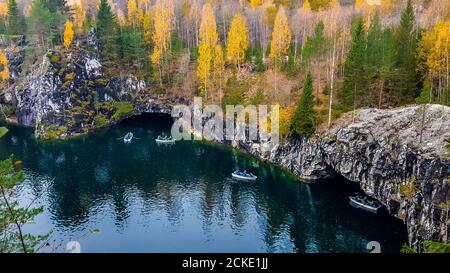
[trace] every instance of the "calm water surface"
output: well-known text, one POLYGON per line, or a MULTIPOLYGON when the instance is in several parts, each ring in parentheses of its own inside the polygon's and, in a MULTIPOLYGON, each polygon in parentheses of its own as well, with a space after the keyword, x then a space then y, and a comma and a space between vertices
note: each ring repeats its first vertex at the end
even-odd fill
POLYGON ((48 143, 34 140, 31 129, 9 126, 10 131, 0 142, 0 158, 4 159, 10 154, 23 161, 27 179, 20 189, 24 204, 31 198, 42 195, 39 202, 46 210, 36 219, 36 223, 27 226, 27 231, 41 235, 53 229, 52 239, 64 246, 70 240, 79 240, 83 252, 324 252, 367 252, 367 242, 379 241, 383 252, 399 252, 402 244, 406 242, 406 229, 404 225, 384 212, 376 215, 353 208, 348 204, 348 196, 357 190, 352 183, 341 181, 332 181, 309 184, 299 182, 278 168, 237 152, 229 148, 202 143, 180 142, 173 146, 158 146, 154 140, 160 133, 170 131, 171 120, 165 117, 147 115, 129 119, 117 126, 94 133, 87 137, 63 142, 48 143), (229 178, 231 172, 237 168, 251 170, 261 179, 255 184, 237 183, 229 178), (127 145, 117 139, 132 131, 138 139, 127 145), (97 228, 100 232, 89 232, 97 228))

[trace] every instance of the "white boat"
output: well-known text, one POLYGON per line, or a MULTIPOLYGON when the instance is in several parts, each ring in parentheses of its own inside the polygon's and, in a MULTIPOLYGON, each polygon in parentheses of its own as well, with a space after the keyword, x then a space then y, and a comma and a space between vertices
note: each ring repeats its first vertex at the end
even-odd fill
POLYGON ((253 182, 257 180, 257 176, 254 175, 250 173, 237 171, 232 173, 232 178, 236 180, 245 181, 253 182))
POLYGON ((375 213, 379 212, 377 211, 383 206, 377 201, 375 201, 367 200, 357 196, 350 196, 350 202, 353 206, 375 213))
POLYGON ((176 140, 171 137, 166 138, 164 137, 159 136, 156 140, 156 143, 165 144, 175 144, 176 142, 176 140))
POLYGON ((131 133, 127 133, 123 139, 124 143, 127 144, 131 143, 134 137, 133 133, 129 132, 131 133))

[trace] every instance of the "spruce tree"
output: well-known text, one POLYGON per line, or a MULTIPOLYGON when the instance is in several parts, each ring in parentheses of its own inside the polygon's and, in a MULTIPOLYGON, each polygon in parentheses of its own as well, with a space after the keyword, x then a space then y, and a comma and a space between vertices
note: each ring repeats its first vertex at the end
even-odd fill
POLYGON ((142 41, 142 34, 133 30, 126 30, 122 32, 121 37, 121 51, 123 59, 130 65, 139 60, 143 57, 143 53, 144 53, 142 46, 141 47, 142 41))
POLYGON ((343 86, 338 94, 343 107, 347 110, 349 110, 359 106, 356 102, 357 98, 367 90, 367 75, 364 67, 366 47, 366 37, 364 19, 360 17, 353 23, 351 48, 345 63, 345 73, 343 86))
POLYGON ((380 20, 379 11, 377 10, 373 17, 368 31, 367 38, 367 44, 365 64, 368 76, 371 79, 377 78, 380 76, 380 72, 383 61, 383 50, 384 52, 383 43, 383 32, 381 28, 380 20))
POLYGON ((313 134, 315 130, 315 126, 316 116, 314 108, 313 85, 313 81, 312 77, 309 72, 304 83, 304 88, 303 93, 300 99, 299 104, 296 109, 293 116, 292 124, 295 134, 299 136, 309 137, 313 134))
POLYGON ((34 0, 32 3, 30 14, 28 18, 28 26, 27 33, 29 37, 33 39, 37 42, 44 48, 48 47, 48 44, 52 42, 52 27, 54 19, 53 15, 43 3, 41 0, 34 0))
POLYGON ((67 5, 67 0, 43 0, 44 4, 50 11, 51 12, 56 13, 54 12, 59 12, 64 15, 69 15, 71 14, 71 10, 68 4, 67 5))
POLYGON ((416 61, 417 33, 415 29, 415 18, 413 6, 411 0, 408 0, 407 5, 401 16, 400 26, 398 28, 396 34, 396 64, 397 72, 395 75, 395 80, 398 89, 397 98, 398 103, 408 103, 413 102, 418 95, 417 80, 417 76, 415 67, 416 61))
POLYGON ((24 30, 23 19, 20 14, 20 12, 16 0, 9 0, 8 3, 8 29, 7 33, 10 35, 18 35, 23 34, 24 30))
POLYGON ((303 50, 303 57, 305 61, 307 61, 316 56, 319 56, 325 52, 326 50, 325 46, 326 42, 326 38, 324 32, 325 25, 324 25, 323 21, 319 21, 315 27, 314 35, 309 37, 308 37, 303 50))
POLYGON ((420 96, 415 99, 416 104, 427 104, 431 103, 431 95, 432 91, 431 84, 428 82, 426 82, 420 93, 420 96))
POLYGON ((103 57, 113 57, 117 52, 117 40, 118 29, 115 15, 112 11, 110 6, 107 0, 101 0, 98 11, 97 18, 97 32, 100 43, 101 50, 103 57))

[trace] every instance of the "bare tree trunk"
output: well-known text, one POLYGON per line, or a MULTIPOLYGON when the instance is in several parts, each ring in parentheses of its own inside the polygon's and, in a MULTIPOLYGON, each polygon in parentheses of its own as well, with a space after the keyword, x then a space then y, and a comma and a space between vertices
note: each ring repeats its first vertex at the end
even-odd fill
POLYGON ((356 103, 356 83, 354 87, 353 100, 353 108, 352 119, 352 123, 355 123, 355 119, 356 103))
MULTIPOLYGON (((331 82, 330 93, 329 104, 328 123, 328 129, 332 128, 331 127, 332 119, 332 111, 334 86, 335 70, 334 72, 335 66, 335 59, 336 49, 337 35, 335 32, 335 35, 333 45, 332 61, 331 74, 331 82)), ((336 20, 334 25, 335 27, 336 25, 336 20)))
POLYGON ((378 108, 381 109, 382 99, 383 92, 384 86, 384 80, 382 80, 381 86, 379 90, 379 97, 378 108))

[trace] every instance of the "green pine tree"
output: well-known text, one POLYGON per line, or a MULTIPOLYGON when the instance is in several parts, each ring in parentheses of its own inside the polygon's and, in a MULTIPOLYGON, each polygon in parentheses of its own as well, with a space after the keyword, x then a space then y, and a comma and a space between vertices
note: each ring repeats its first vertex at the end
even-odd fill
MULTIPOLYGON (((35 236, 31 234, 26 234, 24 230, 24 226, 31 221, 44 210, 42 207, 37 208, 21 207, 17 201, 13 197, 16 191, 16 187, 24 181, 24 173, 20 169, 20 163, 14 162, 13 157, 9 157, 9 158, 0 162, 0 237, 2 238, 0 241, 0 253, 26 253, 35 252, 38 245, 48 238, 49 234, 42 236, 35 236)), ((0 132, 4 132, 5 128, 0 128, 0 132)), ((0 133, 0 139, 4 134, 5 133, 0 133)))
POLYGON ((357 103, 357 98, 367 90, 367 75, 364 67, 366 48, 366 37, 364 20, 362 17, 358 17, 353 23, 351 48, 345 63, 345 73, 343 86, 338 94, 343 107, 347 110, 353 109, 355 107, 359 107, 361 103, 357 103))
POLYGON ((411 0, 408 0, 407 5, 401 16, 400 26, 398 28, 396 34, 396 64, 397 72, 395 75, 395 79, 398 89, 397 98, 397 102, 401 104, 413 102, 418 95, 417 81, 416 64, 417 33, 415 29, 415 18, 413 6, 411 0))
POLYGON ((56 13, 54 12, 59 12, 64 15, 70 15, 71 13, 71 9, 69 5, 67 4, 67 0, 45 0, 43 1, 44 5, 50 10, 50 12, 56 13))
POLYGON ((24 34, 24 25, 23 20, 24 20, 21 15, 16 0, 9 0, 8 3, 8 32, 6 32, 10 35, 19 35, 24 34))
POLYGON ((144 51, 141 45, 142 43, 142 33, 131 30, 126 30, 121 33, 121 51, 123 59, 130 65, 131 65, 136 61, 142 59, 144 51))
POLYGON ((383 33, 380 22, 380 18, 378 10, 377 10, 373 17, 368 31, 367 38, 367 44, 365 64, 366 69, 368 77, 372 80, 380 77, 380 72, 383 61, 383 33))
POLYGON ((312 77, 309 72, 304 83, 304 89, 298 105, 294 113, 292 121, 292 126, 296 135, 301 136, 309 137, 313 134, 315 130, 316 118, 316 114, 314 108, 313 85, 313 81, 312 77))
POLYGON ((307 38, 303 51, 303 59, 306 63, 307 62, 312 58, 316 56, 318 56, 324 53, 326 49, 325 47, 326 43, 326 38, 324 34, 324 30, 325 26, 323 22, 324 21, 319 21, 315 27, 315 30, 314 35, 307 38))
POLYGON ((110 6, 107 0, 101 0, 98 11, 97 18, 97 33, 99 38, 101 50, 103 57, 107 58, 111 58, 117 55, 118 43, 118 27, 115 15, 112 11, 110 6))
POLYGON ((426 82, 423 87, 419 97, 418 96, 415 100, 417 104, 429 104, 431 101, 431 96, 432 88, 430 83, 428 82, 426 82))
MULTIPOLYGON (((383 31, 382 35, 382 39, 381 48, 382 46, 381 65, 379 72, 378 70, 380 84, 378 96, 378 102, 379 106, 388 105, 395 105, 396 98, 395 98, 398 87, 395 78, 396 71, 395 66, 396 53, 395 44, 395 38, 391 29, 388 28, 383 31)), ((375 67, 370 68, 369 64, 368 72, 370 76, 378 76, 376 71, 374 71, 375 67)))
POLYGON ((28 36, 35 40, 36 42, 41 44, 41 47, 46 48, 51 44, 53 40, 52 33, 52 27, 54 20, 53 15, 43 3, 41 0, 33 0, 31 10, 28 20, 28 36))

